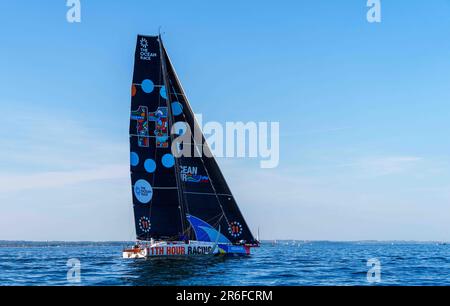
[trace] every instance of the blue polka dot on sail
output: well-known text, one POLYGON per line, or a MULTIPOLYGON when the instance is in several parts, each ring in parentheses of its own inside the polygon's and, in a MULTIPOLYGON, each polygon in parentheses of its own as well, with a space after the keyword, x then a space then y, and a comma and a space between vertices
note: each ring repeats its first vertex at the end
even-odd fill
POLYGON ((147 159, 144 164, 144 166, 145 170, 149 173, 154 173, 156 169, 156 164, 154 160, 152 159, 147 159))
POLYGON ((165 86, 162 86, 160 90, 160 94, 162 98, 163 97, 165 99, 167 99, 167 95, 166 88, 165 86))
POLYGON ((131 166, 135 167, 136 166, 139 164, 139 157, 137 153, 133 152, 131 152, 130 155, 130 162, 131 166))
POLYGON ((147 79, 146 79, 142 82, 141 87, 142 85, 142 90, 146 93, 151 93, 154 89, 154 84, 151 80, 147 79))
POLYGON ((176 116, 181 115, 183 111, 183 107, 181 103, 179 102, 173 102, 172 105, 172 111, 174 116, 176 116))
POLYGON ((171 154, 165 154, 162 158, 162 163, 164 167, 169 168, 173 167, 175 163, 175 160, 173 155, 171 154))

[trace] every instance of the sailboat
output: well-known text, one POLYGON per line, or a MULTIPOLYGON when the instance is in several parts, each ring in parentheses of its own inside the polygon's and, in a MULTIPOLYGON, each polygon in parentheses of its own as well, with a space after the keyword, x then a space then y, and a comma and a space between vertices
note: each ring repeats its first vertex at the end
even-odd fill
POLYGON ((203 136, 199 137, 189 136, 188 131, 198 131, 199 127, 182 86, 160 36, 148 36, 138 35, 135 56, 133 80, 131 91, 130 142, 130 167, 136 235, 136 245, 123 250, 123 258, 145 258, 157 256, 245 255, 250 255, 251 248, 258 247, 260 243, 252 234, 228 186, 226 181, 203 136), (181 146, 189 146, 191 154, 179 154, 181 146), (189 142, 177 143, 178 138, 188 138, 189 142), (203 148, 199 155, 199 147, 203 148))

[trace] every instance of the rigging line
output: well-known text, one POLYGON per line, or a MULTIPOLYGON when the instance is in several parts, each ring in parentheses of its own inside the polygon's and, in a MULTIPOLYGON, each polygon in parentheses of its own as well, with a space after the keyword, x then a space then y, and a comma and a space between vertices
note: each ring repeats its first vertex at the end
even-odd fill
MULTIPOLYGON (((169 78, 168 83, 169 81, 169 86, 167 91, 169 99, 171 94, 175 95, 178 101, 178 98, 177 91, 175 88, 173 83, 169 78), (170 91, 170 89, 172 89, 172 94, 170 91)), ((185 209, 187 214, 190 214, 189 203, 186 196, 184 191, 182 192, 185 205, 185 209)), ((168 58, 170 67, 172 73, 175 73, 173 66, 170 61, 169 57, 163 46, 165 53, 164 51, 164 55, 168 58)), ((180 178, 180 183, 182 190, 187 189, 187 184, 180 178)), ((191 233, 192 226, 189 223, 188 231, 189 229, 189 233, 191 233)), ((184 113, 182 113, 185 120, 186 122, 186 117, 184 113)), ((166 68, 166 73, 168 73, 167 70, 167 65, 166 68)), ((177 85, 182 85, 177 83, 177 85)), ((173 136, 172 134, 171 132, 171 136, 173 136)), ((183 101, 187 102, 184 100, 183 100, 183 101)), ((171 103, 170 106, 171 108, 171 103)))
MULTIPOLYGON (((213 228, 214 228, 218 225, 219 225, 221 221, 224 216, 223 214, 219 214, 215 216, 214 216, 209 219, 204 220, 205 222, 209 224, 213 219, 220 218, 213 224, 213 228)), ((188 229, 187 229, 182 233, 184 234, 188 233, 188 231, 193 229, 192 225, 189 225, 188 229)), ((175 239, 178 237, 176 236, 170 236, 169 239, 175 239)))
MULTIPOLYGON (((169 125, 171 130, 173 124, 173 118, 171 106, 170 95, 170 85, 168 80, 166 63, 165 60, 165 54, 161 35, 160 33, 158 38, 160 50, 160 58, 162 69, 162 75, 166 90, 166 105, 168 109, 169 125)), ((177 184, 180 188, 178 190, 179 207, 180 213, 180 219, 183 233, 185 230, 185 224, 186 218, 182 215, 185 214, 184 199, 184 195, 180 181, 179 171, 178 158, 174 157, 175 163, 175 175, 177 184)), ((171 146, 173 145, 174 139, 172 134, 169 129, 169 133, 171 140, 171 146)))
MULTIPOLYGON (((226 221, 229 226, 230 222, 226 215, 221 202, 217 195, 217 192, 214 186, 213 181, 205 164, 202 157, 200 159, 210 180, 210 184, 216 196, 218 202, 226 221)), ((210 153, 211 151, 204 137, 202 132, 202 142, 205 144, 196 144, 195 140, 191 132, 191 137, 194 143, 194 147, 199 155, 200 156, 204 156, 199 151, 198 146, 206 147, 210 153)), ((234 198, 231 191, 222 174, 214 157, 211 153, 211 159, 215 162, 223 181, 231 195, 230 198, 234 198)), ((190 111, 193 116, 194 128, 195 130, 195 126, 199 126, 191 107, 187 99, 187 96, 183 95, 185 99, 186 104, 190 111)), ((253 240, 254 240, 253 236, 238 206, 235 205, 238 212, 241 216, 244 224, 247 228, 253 240)), ((179 85, 180 85, 182 91, 184 91, 176 73, 174 68, 172 68, 179 85)), ((184 112, 183 113, 183 117, 186 119, 184 112)), ((192 146, 192 143, 189 144, 192 146)), ((170 63, 170 57, 169 60, 170 63)))

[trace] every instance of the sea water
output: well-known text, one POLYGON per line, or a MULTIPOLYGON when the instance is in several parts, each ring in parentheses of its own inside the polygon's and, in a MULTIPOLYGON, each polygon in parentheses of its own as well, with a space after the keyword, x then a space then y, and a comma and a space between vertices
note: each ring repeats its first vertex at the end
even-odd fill
POLYGON ((314 242, 280 241, 276 243, 267 242, 257 249, 253 249, 253 255, 249 257, 233 258, 219 257, 135 260, 123 260, 121 252, 126 243, 52 243, 0 242, 0 285, 83 285, 87 286, 106 285, 233 285, 281 285, 285 286, 300 285, 312 286, 321 285, 450 285, 450 245, 437 243, 373 242, 314 242), (79 263, 78 279, 74 280, 70 271, 73 267, 72 262, 79 263), (374 260, 379 265, 375 274, 373 264, 374 260))

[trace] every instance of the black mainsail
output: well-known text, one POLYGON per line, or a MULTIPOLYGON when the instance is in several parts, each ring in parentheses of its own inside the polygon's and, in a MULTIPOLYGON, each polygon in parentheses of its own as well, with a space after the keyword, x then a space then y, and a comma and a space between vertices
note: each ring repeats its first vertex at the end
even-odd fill
POLYGON ((160 37, 156 36, 138 36, 136 51, 132 91, 131 122, 130 120, 131 175, 133 190, 133 199, 137 239, 147 241, 151 239, 176 240, 218 241, 222 243, 243 244, 257 244, 241 213, 221 171, 210 151, 200 130, 187 98, 160 37), (179 152, 188 147, 191 153, 179 156, 179 152), (199 133, 200 137, 194 137, 193 132, 199 133), (178 144, 179 139, 183 139, 182 145, 178 144))

